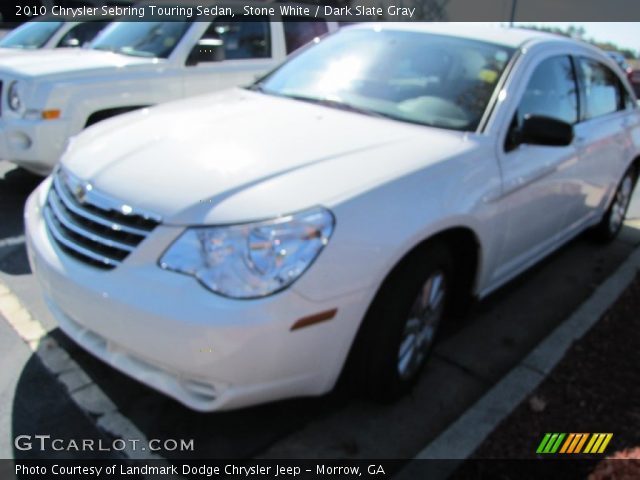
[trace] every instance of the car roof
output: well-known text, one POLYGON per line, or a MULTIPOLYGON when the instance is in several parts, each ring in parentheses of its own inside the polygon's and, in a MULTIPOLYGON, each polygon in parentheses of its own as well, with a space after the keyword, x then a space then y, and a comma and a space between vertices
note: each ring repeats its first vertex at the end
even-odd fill
POLYGON ((547 41, 575 43, 575 41, 559 35, 521 28, 498 25, 486 25, 474 23, 434 22, 405 22, 401 23, 389 22, 379 22, 354 25, 345 28, 354 29, 365 29, 376 28, 390 30, 398 30, 448 35, 501 45, 513 48, 517 48, 530 41, 547 41))

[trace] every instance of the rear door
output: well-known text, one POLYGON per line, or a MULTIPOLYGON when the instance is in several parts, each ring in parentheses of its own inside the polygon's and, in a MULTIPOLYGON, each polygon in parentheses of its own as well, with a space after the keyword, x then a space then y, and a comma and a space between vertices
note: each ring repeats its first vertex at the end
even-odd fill
POLYGON ((628 131, 637 126, 637 114, 635 102, 619 76, 614 70, 597 59, 586 57, 577 57, 576 61, 582 100, 581 120, 575 127, 575 140, 579 153, 578 174, 572 186, 580 191, 580 198, 571 213, 572 220, 576 226, 598 220, 601 216, 633 155, 633 146, 628 131))

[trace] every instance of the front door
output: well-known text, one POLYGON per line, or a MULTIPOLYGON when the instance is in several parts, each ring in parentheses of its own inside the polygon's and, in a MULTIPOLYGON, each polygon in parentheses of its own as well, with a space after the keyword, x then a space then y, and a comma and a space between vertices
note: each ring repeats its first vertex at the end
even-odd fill
POLYGON ((566 236, 570 220, 568 215, 578 200, 580 192, 573 185, 579 150, 574 143, 567 146, 545 146, 519 143, 518 133, 524 119, 529 115, 547 116, 574 125, 578 120, 578 92, 574 64, 569 55, 558 55, 542 58, 529 66, 526 86, 510 115, 511 123, 505 144, 500 146, 499 156, 503 179, 503 188, 500 208, 506 215, 503 247, 493 281, 500 283, 532 264, 566 236))

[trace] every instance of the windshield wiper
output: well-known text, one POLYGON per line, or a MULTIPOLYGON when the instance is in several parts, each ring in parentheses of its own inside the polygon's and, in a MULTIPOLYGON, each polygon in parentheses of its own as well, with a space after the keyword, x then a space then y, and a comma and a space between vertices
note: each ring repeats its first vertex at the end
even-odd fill
POLYGON ((92 46, 94 47, 90 47, 90 49, 94 50, 110 52, 115 53, 116 49, 115 51, 114 47, 104 46, 92 46))
POLYGON ((262 91, 265 93, 281 96, 282 97, 315 104, 329 107, 376 117, 392 118, 392 117, 383 113, 378 111, 344 102, 340 100, 325 98, 309 97, 300 95, 282 94, 262 91))
POLYGON ((408 118, 355 105, 338 100, 326 98, 309 97, 301 95, 290 94, 282 93, 266 90, 263 85, 259 82, 246 87, 246 89, 259 92, 264 94, 306 102, 357 113, 380 118, 385 118, 393 120, 416 125, 438 127, 437 125, 427 122, 408 118))
POLYGON ((263 86, 262 83, 258 82, 259 83, 255 83, 246 87, 247 90, 260 92, 261 93, 269 94, 270 92, 265 91, 263 86))

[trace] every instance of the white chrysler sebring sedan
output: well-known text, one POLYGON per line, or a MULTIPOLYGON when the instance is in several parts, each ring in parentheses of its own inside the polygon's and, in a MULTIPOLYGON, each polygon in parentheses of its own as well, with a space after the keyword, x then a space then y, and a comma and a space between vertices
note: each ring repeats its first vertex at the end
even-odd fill
POLYGON ((62 331, 103 361, 194 409, 204 411, 234 408, 287 397, 323 394, 332 389, 341 376, 372 398, 391 401, 410 389, 424 368, 440 325, 456 316, 465 299, 485 296, 587 228, 604 241, 620 230, 635 182, 640 148, 640 118, 631 87, 611 59, 584 43, 528 31, 413 24, 376 24, 348 27, 299 52, 254 85, 138 111, 100 123, 77 136, 66 149, 58 169, 29 197, 25 213, 30 262, 62 331))

